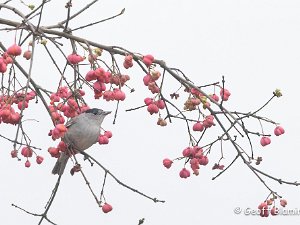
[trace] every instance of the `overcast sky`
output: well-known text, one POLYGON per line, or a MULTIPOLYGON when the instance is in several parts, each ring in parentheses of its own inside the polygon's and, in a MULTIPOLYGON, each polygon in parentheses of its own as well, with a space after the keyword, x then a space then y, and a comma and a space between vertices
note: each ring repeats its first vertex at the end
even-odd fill
MULTIPOLYGON (((252 111, 260 106, 270 97, 276 88, 281 88, 284 97, 275 100, 261 114, 281 123, 287 132, 284 136, 272 139, 272 144, 265 148, 258 146, 259 138, 253 137, 255 152, 264 158, 263 163, 260 168, 277 177, 291 181, 299 180, 299 162, 300 152, 298 98, 300 66, 300 2, 296 0, 237 0, 181 1, 177 0, 153 1, 124 0, 114 1, 102 0, 71 23, 70 27, 77 27, 115 14, 126 8, 124 15, 113 20, 82 31, 76 31, 75 34, 102 44, 121 46, 134 52, 154 54, 155 58, 162 59, 171 67, 179 68, 198 85, 219 81, 225 76, 227 88, 231 91, 232 95, 229 102, 225 105, 228 109, 247 112, 252 111)), ((234 166, 215 181, 210 180, 217 172, 210 169, 219 158, 219 151, 215 149, 208 166, 200 169, 200 175, 184 180, 177 176, 184 163, 178 161, 169 171, 162 166, 162 160, 166 157, 174 158, 180 155, 183 149, 189 145, 184 123, 176 123, 160 129, 156 124, 156 117, 149 115, 145 109, 126 113, 125 109, 141 105, 144 98, 150 96, 147 90, 142 84, 142 72, 133 69, 129 85, 135 88, 136 92, 127 95, 128 99, 121 106, 116 126, 112 124, 112 116, 108 117, 103 124, 104 128, 113 132, 113 137, 110 144, 106 146, 95 145, 88 152, 102 163, 123 182, 149 195, 167 201, 163 204, 152 202, 116 184, 112 179, 108 178, 105 193, 106 199, 114 208, 111 213, 105 214, 99 209, 80 175, 71 176, 68 172, 64 175, 55 201, 47 216, 58 224, 138 224, 138 219, 145 218, 145 225, 163 224, 182 225, 229 223, 234 224, 300 224, 300 215, 263 218, 256 216, 248 216, 243 213, 247 208, 254 209, 268 196, 268 191, 239 159, 234 166), (233 212, 238 206, 243 210, 238 216, 233 212)), ((0 213, 1 223, 7 225, 19 224, 28 225, 37 224, 38 218, 26 214, 10 206, 14 203, 32 212, 41 213, 56 182, 56 176, 50 175, 55 160, 48 155, 47 148, 55 144, 47 135, 51 125, 45 111, 39 110, 40 105, 35 105, 32 101, 30 114, 27 118, 35 119, 41 122, 28 121, 26 125, 34 145, 43 148, 44 163, 38 166, 34 163, 30 169, 24 168, 24 161, 18 162, 10 158, 12 144, 1 138, 0 161, 0 213)), ((52 81, 58 77, 49 60, 41 57, 34 62, 34 78, 39 80, 42 85, 52 85, 52 81)), ((300 209, 299 187, 279 185, 271 180, 270 185, 288 200, 288 209, 300 209)), ((48 5, 42 25, 54 24, 64 19, 66 14, 64 6, 65 1, 54 1, 48 5)), ((103 177, 102 170, 91 168, 86 161, 83 165, 93 187, 99 191, 103 177)), ((13 44, 13 33, 0 32, 0 41, 7 45, 13 44)), ((224 166, 230 163, 235 151, 230 145, 226 145, 224 166)), ((15 132, 6 125, 0 124, 0 133, 12 138, 15 132)), ((113 110, 116 104, 107 104, 97 101, 91 101, 92 106, 113 110)), ((73 12, 77 12, 87 1, 73 1, 73 12)), ((11 12, 0 10, 0 17, 15 18, 11 12)), ((248 126, 259 129, 259 122, 255 121, 248 126)), ((170 91, 179 87, 170 80, 170 91)), ((12 2, 23 10, 28 10, 17 1, 12 2)), ((266 126, 266 130, 271 134, 274 126, 266 126)), ((23 1, 37 5, 39 1, 29 1, 23 1)))

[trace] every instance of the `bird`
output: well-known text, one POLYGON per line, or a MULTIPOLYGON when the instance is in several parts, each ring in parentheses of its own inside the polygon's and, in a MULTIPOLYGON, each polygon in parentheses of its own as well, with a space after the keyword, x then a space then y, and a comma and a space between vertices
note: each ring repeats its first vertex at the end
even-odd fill
POLYGON ((101 131, 101 125, 104 119, 107 115, 111 113, 110 111, 105 111, 101 109, 93 108, 87 110, 79 115, 72 118, 66 123, 67 132, 65 134, 62 138, 62 140, 66 144, 68 149, 66 151, 62 152, 55 165, 52 171, 52 174, 62 175, 63 173, 69 158, 73 151, 74 152, 83 151, 87 149, 97 142, 101 131))

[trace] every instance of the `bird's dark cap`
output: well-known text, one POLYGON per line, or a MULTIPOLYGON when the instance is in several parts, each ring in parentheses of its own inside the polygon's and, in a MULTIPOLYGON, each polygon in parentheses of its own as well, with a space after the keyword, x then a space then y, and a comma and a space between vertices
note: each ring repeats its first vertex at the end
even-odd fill
POLYGON ((107 115, 111 113, 111 111, 103 111, 102 109, 92 108, 87 110, 86 109, 85 113, 91 113, 95 115, 101 115, 99 114, 107 115))

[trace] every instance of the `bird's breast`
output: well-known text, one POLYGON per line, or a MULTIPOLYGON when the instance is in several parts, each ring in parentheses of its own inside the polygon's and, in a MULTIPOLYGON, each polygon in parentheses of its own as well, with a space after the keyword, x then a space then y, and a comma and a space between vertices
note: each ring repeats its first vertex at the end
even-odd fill
POLYGON ((68 144, 72 145, 74 148, 82 151, 90 147, 98 141, 98 137, 100 134, 100 127, 96 126, 94 125, 96 124, 86 124, 83 126, 79 124, 74 124, 74 125, 70 127, 65 135, 65 138, 68 144))

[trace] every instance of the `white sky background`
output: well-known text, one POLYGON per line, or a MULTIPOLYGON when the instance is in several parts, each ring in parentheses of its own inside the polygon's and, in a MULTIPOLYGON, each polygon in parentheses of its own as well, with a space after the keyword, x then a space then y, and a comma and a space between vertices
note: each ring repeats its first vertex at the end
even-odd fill
MULTIPOLYGON (((275 100, 261 114, 281 123, 286 130, 286 135, 272 139, 272 145, 265 148, 256 145, 256 154, 264 158, 261 168, 277 177, 295 181, 299 179, 299 115, 297 108, 300 50, 300 1, 261 0, 193 1, 164 0, 143 1, 133 0, 112 2, 103 0, 69 25, 75 27, 110 16, 126 8, 125 14, 117 19, 74 33, 85 38, 104 44, 121 46, 135 52, 154 54, 156 58, 165 60, 170 67, 181 68, 195 83, 200 85, 221 80, 221 76, 225 75, 226 85, 232 94, 229 102, 225 105, 228 109, 248 112, 262 105, 272 94, 275 88, 281 88, 284 97, 275 100)), ((135 93, 127 95, 128 101, 121 105, 116 126, 112 124, 112 116, 105 120, 104 128, 112 131, 114 135, 109 145, 105 146, 94 145, 89 152, 125 183, 151 196, 166 200, 166 204, 156 204, 122 187, 109 178, 105 191, 106 200, 115 207, 110 214, 103 214, 96 204, 81 176, 77 174, 72 177, 68 172, 64 175, 56 199, 47 216, 58 224, 138 224, 139 218, 145 218, 145 224, 149 225, 160 224, 187 225, 224 223, 241 224, 299 224, 300 216, 283 216, 264 218, 257 216, 235 215, 233 211, 236 207, 256 209, 258 204, 268 195, 268 191, 240 161, 215 181, 210 180, 217 172, 210 169, 219 158, 219 150, 215 147, 208 166, 200 169, 200 175, 186 180, 179 178, 178 174, 184 162, 176 162, 169 171, 162 166, 162 159, 166 157, 174 158, 180 155, 182 150, 189 144, 184 124, 177 122, 164 128, 156 127, 156 117, 148 115, 145 109, 128 113, 124 113, 125 109, 141 105, 144 97, 151 96, 142 84, 142 73, 132 69, 130 85, 136 89, 135 93)), ((40 213, 48 199, 57 177, 50 174, 55 161, 47 154, 47 147, 55 145, 47 135, 51 128, 49 120, 39 107, 31 101, 32 113, 26 118, 35 118, 43 123, 27 122, 29 131, 32 136, 33 144, 43 148, 44 163, 39 166, 34 163, 30 169, 24 168, 24 161, 18 162, 10 158, 11 143, 1 139, 0 162, 0 214, 1 224, 37 224, 38 218, 26 214, 10 206, 14 203, 32 212, 40 213)), ((34 78, 40 80, 42 84, 49 86, 58 76, 51 68, 52 64, 41 55, 34 63, 34 78)), ((299 187, 281 186, 274 182, 270 182, 273 188, 287 199, 289 209, 300 209, 299 187)), ((47 25, 55 23, 65 18, 66 12, 64 5, 65 1, 53 1, 48 7, 43 23, 47 25)), ((99 190, 104 174, 97 169, 89 167, 88 163, 82 163, 93 187, 99 190)), ((235 152, 231 146, 227 145, 224 164, 228 165, 235 152)), ((114 110, 115 104, 104 104, 100 101, 93 101, 90 105, 114 110)), ((4 35, 2 31, 0 38, 7 46, 13 42, 13 34, 4 35)), ((1 124, 0 133, 14 138, 14 132, 5 133, 8 126, 1 124)), ((76 12, 85 1, 74 1, 72 11, 76 12)), ((179 87, 170 80, 171 91, 179 87)), ((254 121, 251 127, 259 129, 258 121, 254 121)), ((266 126, 266 130, 272 133, 274 126, 266 126)), ((253 137, 254 142, 259 143, 259 138, 253 137)), ((25 1, 37 5, 37 1, 25 1)), ((215 136, 220 133, 211 131, 215 136)), ((1 16, 7 11, 1 10, 1 16)))

